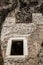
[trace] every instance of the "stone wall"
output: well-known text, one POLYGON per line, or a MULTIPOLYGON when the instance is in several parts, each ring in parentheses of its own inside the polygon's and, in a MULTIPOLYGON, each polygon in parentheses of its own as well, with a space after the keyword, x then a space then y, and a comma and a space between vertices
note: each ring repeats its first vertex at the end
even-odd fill
MULTIPOLYGON (((16 24, 14 16, 13 18, 9 17, 11 18, 6 18, 6 19, 3 25, 1 35, 1 42, 2 52, 4 60, 4 64, 7 65, 42 65, 42 63, 40 63, 40 59, 41 55, 40 53, 42 53, 43 52, 42 48, 43 49, 41 46, 42 41, 43 37, 43 22, 42 23, 43 20, 43 16, 41 14, 35 13, 37 14, 33 14, 33 22, 31 23, 26 24, 28 23, 18 23, 16 24), (21 37, 19 36, 26 37, 28 44, 28 55, 24 57, 26 58, 21 60, 19 58, 16 62, 14 59, 15 58, 7 58, 6 55, 6 51, 7 45, 9 38, 14 37, 16 37, 14 36, 21 37), (40 21, 42 22, 40 25, 40 21), (42 36, 40 36, 41 34, 42 36), (40 33, 40 34, 39 35, 39 33, 40 33), (41 49, 41 52, 40 51, 41 49), (40 19, 40 20, 39 20, 39 19, 40 19)), ((42 61, 42 58, 41 59, 42 61)))
POLYGON ((33 22, 35 23, 36 21, 38 32, 40 41, 41 41, 39 45, 37 45, 41 47, 39 47, 38 58, 38 65, 43 65, 43 17, 41 13, 40 14, 38 13, 34 14, 33 15, 33 19, 34 17, 33 22))
POLYGON ((39 34, 39 37, 42 41, 43 37, 43 17, 41 13, 35 13, 37 14, 33 14, 33 22, 37 25, 39 34))

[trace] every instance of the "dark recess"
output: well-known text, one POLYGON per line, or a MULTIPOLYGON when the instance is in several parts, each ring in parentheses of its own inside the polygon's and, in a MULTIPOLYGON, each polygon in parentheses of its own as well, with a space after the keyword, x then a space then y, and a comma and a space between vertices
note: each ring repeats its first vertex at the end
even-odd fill
POLYGON ((43 43, 42 41, 41 47, 43 47, 43 43))
POLYGON ((11 55, 23 55, 23 41, 14 41, 13 39, 11 49, 11 55))

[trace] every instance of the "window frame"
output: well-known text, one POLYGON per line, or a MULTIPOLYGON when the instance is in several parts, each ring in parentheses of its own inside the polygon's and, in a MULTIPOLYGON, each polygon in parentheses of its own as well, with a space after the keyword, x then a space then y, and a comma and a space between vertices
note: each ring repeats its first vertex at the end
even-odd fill
POLYGON ((26 56, 27 54, 28 56, 28 51, 27 40, 25 37, 13 37, 15 38, 11 38, 8 40, 6 52, 6 57, 9 58, 22 58, 26 56), (12 42, 11 44, 12 40, 23 40, 23 55, 10 55, 11 49, 12 42))

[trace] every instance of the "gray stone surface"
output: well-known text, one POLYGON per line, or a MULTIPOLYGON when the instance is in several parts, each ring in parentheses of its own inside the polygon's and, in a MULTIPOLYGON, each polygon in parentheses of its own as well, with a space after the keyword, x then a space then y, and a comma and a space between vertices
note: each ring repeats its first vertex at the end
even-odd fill
MULTIPOLYGON (((41 43, 43 40, 43 17, 41 13, 40 14, 38 13, 34 14, 33 12, 32 17, 32 23, 27 23, 29 24, 25 23, 16 23, 16 21, 18 21, 14 16, 16 15, 14 15, 11 20, 11 17, 6 19, 2 27, 1 36, 1 41, 2 53, 4 60, 4 64, 7 65, 43 65, 43 46, 42 48, 41 43), (28 54, 29 55, 25 56, 25 60, 24 57, 21 61, 21 59, 18 59, 16 62, 14 58, 7 58, 6 55, 6 51, 8 40, 9 38, 17 36, 18 37, 20 37, 20 35, 24 37, 26 37, 28 44, 27 42, 28 46, 28 54)), ((20 11, 20 10, 19 9, 19 11, 20 11)), ((24 10, 23 9, 23 11, 24 11, 24 10)), ((28 15, 27 14, 27 16, 28 16, 28 15)))
POLYGON ((38 45, 39 41, 38 36, 37 28, 35 24, 36 23, 28 23, 30 24, 22 23, 23 24, 19 23, 17 24, 16 25, 15 20, 13 17, 11 20, 11 16, 10 18, 7 18, 4 23, 3 26, 1 34, 1 40, 2 44, 1 44, 4 56, 3 54, 3 56, 5 65, 7 64, 10 65, 14 65, 12 64, 19 65, 34 65, 35 64, 36 65, 38 61, 37 55, 38 53, 38 45), (20 35, 24 37, 26 37, 28 44, 28 55, 24 57, 26 58, 24 59, 19 60, 21 59, 19 59, 15 61, 15 59, 13 58, 7 58, 6 55, 6 51, 8 40, 9 38, 17 36, 20 37, 20 35), (37 42, 36 43, 36 41, 37 41, 37 42))
POLYGON ((32 16, 33 22, 37 24, 43 24, 43 17, 41 13, 36 13, 34 14, 33 12, 32 16))
POLYGON ((36 4, 36 0, 12 0, 14 1, 10 0, 11 1, 7 0, 0 0, 0 25, 4 25, 2 26, 2 30, 0 30, 1 34, 1 43, 2 53, 4 61, 4 64, 7 65, 43 65, 43 46, 42 48, 41 44, 43 40, 43 17, 41 13, 43 13, 43 6, 42 1, 43 3, 43 0, 37 0, 37 2, 36 4), (27 38, 28 44, 28 56, 24 57, 26 58, 22 60, 18 59, 18 61, 13 60, 15 59, 10 58, 6 58, 6 51, 8 40, 9 38, 17 36, 19 37, 20 35, 27 38), (11 18, 9 19, 10 18, 4 19, 7 17, 8 14, 8 17, 12 17, 12 20, 11 18), (34 15, 34 12, 42 12, 40 13, 35 13, 34 15), (14 17, 15 18, 16 16, 16 23, 15 21, 14 17), (42 6, 41 5, 42 3, 42 6), (5 20, 5 23, 4 21, 5 20), (27 23, 28 22, 30 23, 27 23))

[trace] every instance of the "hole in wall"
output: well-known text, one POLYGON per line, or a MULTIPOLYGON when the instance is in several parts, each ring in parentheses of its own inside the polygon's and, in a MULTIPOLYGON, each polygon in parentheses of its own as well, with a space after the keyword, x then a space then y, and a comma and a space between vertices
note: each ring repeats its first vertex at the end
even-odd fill
POLYGON ((14 38, 10 38, 8 41, 8 45, 6 51, 6 56, 9 58, 15 58, 16 56, 16 60, 18 58, 22 58, 26 56, 24 55, 28 55, 28 51, 27 44, 27 39, 24 37, 16 37, 14 38))
POLYGON ((20 40, 16 41, 12 40, 11 52, 10 56, 11 55, 23 55, 23 40, 19 41, 20 40))
POLYGON ((41 47, 43 47, 43 41, 41 44, 41 47))

